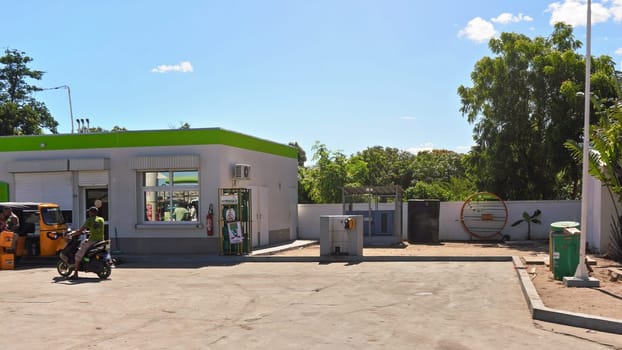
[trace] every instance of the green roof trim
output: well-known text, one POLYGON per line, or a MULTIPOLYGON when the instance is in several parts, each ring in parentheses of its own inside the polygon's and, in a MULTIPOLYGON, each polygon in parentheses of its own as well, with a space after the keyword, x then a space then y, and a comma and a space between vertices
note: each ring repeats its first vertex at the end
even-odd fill
POLYGON ((213 145, 218 144, 265 153, 297 159, 297 149, 290 146, 269 141, 239 133, 218 128, 208 128, 206 129, 183 129, 140 131, 127 131, 100 133, 70 134, 26 135, 0 137, 0 152, 69 150, 115 148, 138 147, 213 145))

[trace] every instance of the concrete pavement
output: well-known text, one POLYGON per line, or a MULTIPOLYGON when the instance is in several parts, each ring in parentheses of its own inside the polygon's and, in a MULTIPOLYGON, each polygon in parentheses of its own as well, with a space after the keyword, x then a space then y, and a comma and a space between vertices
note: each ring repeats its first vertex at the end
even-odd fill
MULTIPOLYGON (((622 320, 560 310, 546 307, 540 298, 530 278, 525 270, 525 266, 519 256, 436 256, 391 256, 379 257, 345 257, 351 259, 370 262, 375 261, 494 261, 512 261, 514 265, 527 304, 534 320, 536 320, 581 328, 594 331, 600 331, 618 334, 622 334, 622 320)), ((263 250, 258 250, 254 252, 255 256, 269 255, 281 250, 296 249, 318 243, 317 241, 307 240, 295 241, 280 247, 273 247, 263 250)))
POLYGON ((522 349, 539 346, 555 349, 609 349, 622 346, 622 337, 608 334, 596 341, 551 330, 544 326, 534 326, 511 261, 481 262, 448 261, 390 262, 343 261, 339 262, 266 262, 258 264, 220 257, 212 262, 177 264, 171 256, 162 267, 128 258, 126 263, 114 269, 110 280, 101 281, 93 274, 85 274, 83 279, 73 282, 59 278, 53 267, 34 267, 11 271, 0 271, 0 304, 2 308, 0 349, 111 349, 229 349, 233 348, 256 349, 332 349, 337 347, 355 349, 522 349))
POLYGON ((124 263, 114 270, 110 280, 100 282, 94 274, 84 274, 84 279, 72 282, 59 278, 49 262, 43 261, 15 271, 0 271, 0 302, 6 316, 0 317, 0 330, 11 330, 11 337, 0 336, 0 349, 16 349, 107 347, 154 349, 214 349, 271 347, 275 349, 386 348, 489 349, 501 347, 516 349, 543 345, 552 348, 622 348, 622 336, 593 330, 617 330, 619 320, 600 320, 589 315, 572 314, 544 307, 518 257, 280 257, 271 255, 284 249, 297 249, 317 241, 297 241, 284 245, 255 250, 251 256, 124 256, 124 263), (58 333, 72 322, 69 318, 77 318, 80 327, 77 331, 58 333), (15 338, 15 334, 29 334, 25 337, 15 338))
POLYGON ((155 258, 151 256, 133 256, 129 258, 136 267, 198 267, 210 265, 228 265, 249 262, 287 262, 330 263, 339 262, 348 263, 377 262, 495 262, 512 261, 525 299, 529 310, 534 320, 571 326, 592 331, 599 331, 618 334, 622 334, 622 320, 615 319, 549 308, 544 305, 530 279, 520 258, 516 256, 342 256, 328 257, 306 256, 275 256, 276 253, 292 249, 299 249, 319 242, 315 240, 297 240, 289 243, 256 249, 249 256, 162 256, 155 258))

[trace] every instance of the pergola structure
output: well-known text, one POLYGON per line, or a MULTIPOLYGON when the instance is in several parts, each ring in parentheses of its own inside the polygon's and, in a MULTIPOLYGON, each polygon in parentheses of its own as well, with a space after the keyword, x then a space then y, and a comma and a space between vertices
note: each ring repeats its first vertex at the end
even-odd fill
POLYGON ((363 214, 367 232, 364 240, 369 241, 372 236, 381 236, 390 238, 388 243, 396 243, 402 240, 402 199, 403 189, 398 185, 388 185, 384 186, 363 186, 353 187, 347 186, 342 188, 342 209, 343 215, 356 213, 363 214), (382 212, 379 208, 379 202, 387 203, 394 202, 394 208, 392 212, 393 219, 392 224, 387 226, 392 226, 392 232, 381 232, 382 225, 374 225, 374 218, 378 216, 377 213, 382 212), (359 210, 354 210, 354 203, 368 203, 367 210, 363 211, 359 210))

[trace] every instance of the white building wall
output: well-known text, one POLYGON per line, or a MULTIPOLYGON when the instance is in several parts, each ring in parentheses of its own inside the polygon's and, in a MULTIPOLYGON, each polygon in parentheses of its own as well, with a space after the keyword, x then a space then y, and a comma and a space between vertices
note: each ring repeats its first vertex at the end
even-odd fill
MULTIPOLYGON (((297 159, 276 156, 264 153, 222 146, 215 146, 210 155, 210 159, 215 159, 217 163, 222 165, 217 174, 222 187, 242 187, 246 188, 263 187, 267 188, 268 222, 269 234, 273 237, 283 236, 287 230, 287 239, 295 239, 297 233, 290 229, 290 212, 294 204, 297 204, 297 196, 293 197, 290 188, 297 188, 297 159), (249 164, 251 167, 250 180, 237 180, 232 178, 232 169, 235 164, 249 164)), ((267 219, 263 216, 262 220, 267 219)))
POLYGON ((589 175, 587 184, 588 186, 589 196, 587 199, 587 225, 583 225, 587 230, 587 243, 589 247, 605 247, 607 238, 606 230, 608 230, 608 225, 604 225, 602 218, 606 210, 607 212, 607 205, 602 201, 606 201, 610 200, 609 196, 605 193, 606 189, 602 187, 600 181, 589 175))
MULTIPOLYGON (((580 221, 580 201, 505 201, 508 211, 507 222, 501 233, 504 235, 509 235, 512 240, 523 240, 527 238, 527 223, 522 223, 514 228, 510 225, 518 220, 522 219, 522 215, 525 211, 531 215, 537 209, 543 211, 539 218, 543 224, 531 224, 531 239, 544 239, 548 238, 551 223, 559 221, 580 221)), ((439 218, 439 238, 442 240, 466 240, 477 239, 469 234, 462 225, 460 219, 460 214, 463 202, 441 202, 439 218)))
MULTIPOLYGON (((206 234, 205 223, 210 202, 214 204, 214 219, 218 220, 218 203, 219 187, 240 187, 265 186, 268 192, 269 218, 269 230, 276 239, 285 235, 287 239, 294 239, 297 233, 289 228, 292 226, 291 212, 297 203, 297 196, 293 195, 291 189, 297 187, 297 159, 221 145, 198 145, 200 146, 151 147, 91 149, 33 152, 10 152, 0 153, 0 170, 7 162, 30 160, 36 163, 40 159, 101 158, 109 158, 109 184, 108 188, 109 204, 109 231, 111 238, 129 238, 133 239, 168 238, 182 239, 187 238, 199 238, 209 240, 215 248, 220 227, 218 222, 214 223, 215 235, 209 239, 206 234), (194 155, 200 155, 200 206, 198 215, 199 221, 188 225, 138 225, 143 215, 140 205, 139 183, 135 170, 130 168, 129 164, 132 157, 155 156, 194 155), (237 163, 251 164, 251 179, 234 181, 232 176, 233 166, 237 163)), ((0 180, 9 183, 10 193, 14 197, 15 183, 12 172, 0 171, 0 180)), ((74 212, 84 213, 84 209, 74 204, 74 212)), ((76 199, 80 193, 71 193, 76 199)), ((74 192, 78 186, 74 183, 74 192)))
MULTIPOLYGON (((506 203, 508 210, 508 221, 501 234, 508 234, 514 240, 524 240, 527 236, 527 225, 523 223, 515 227, 509 226, 514 222, 522 218, 522 214, 525 210, 531 215, 537 208, 542 211, 540 218, 542 224, 531 224, 531 239, 544 239, 548 238, 551 223, 558 221, 580 221, 580 211, 581 205, 580 201, 510 201, 506 203)), ((299 239, 319 239, 320 226, 320 215, 340 215, 342 211, 342 204, 300 204, 298 208, 299 216, 298 222, 299 228, 299 239)), ((466 232, 460 221, 460 211, 464 202, 441 202, 439 217, 439 239, 447 241, 462 241, 476 239, 466 232)), ((407 203, 403 204, 403 238, 407 239, 408 227, 408 212, 407 203)), ((387 206, 380 209, 393 209, 392 203, 387 206)), ((361 204, 363 209, 367 208, 367 204, 361 204)))
POLYGON ((206 237, 204 226, 210 202, 214 206, 215 232, 220 232, 220 225, 218 221, 218 197, 220 188, 238 187, 267 186, 269 193, 268 204, 270 208, 269 231, 289 229, 289 217, 290 195, 286 188, 296 185, 297 178, 297 167, 292 165, 298 162, 294 159, 219 145, 211 146, 171 147, 140 149, 125 149, 115 150, 114 158, 111 158, 111 196, 125 198, 130 194, 135 194, 133 200, 114 200, 116 221, 119 227, 118 231, 127 237, 206 237), (200 182, 201 194, 199 214, 200 227, 180 230, 178 225, 168 228, 158 228, 138 229, 134 227, 139 218, 136 216, 130 217, 124 213, 139 213, 137 206, 140 201, 137 197, 138 191, 135 171, 126 167, 131 157, 144 155, 147 150, 152 155, 200 154, 200 182), (251 164, 251 175, 249 180, 234 180, 232 176, 233 166, 238 163, 251 164))
MULTIPOLYGON (((298 238, 303 239, 319 239, 320 231, 320 217, 326 215, 343 215, 343 208, 342 204, 298 204, 298 238)), ((392 203, 379 203, 377 208, 380 210, 394 210, 396 204, 392 203)), ((354 203, 353 210, 360 211, 364 211, 369 209, 369 203, 354 203)), ((375 204, 371 204, 373 208, 376 208, 375 204)))
POLYGON ((298 204, 298 239, 312 239, 319 240, 320 234, 320 217, 327 215, 342 215, 342 204, 298 204))
MULTIPOLYGON (((594 230, 600 230, 600 240, 596 242, 597 245, 602 253, 606 253, 612 243, 612 220, 615 220, 616 215, 622 215, 622 205, 616 202, 618 198, 614 195, 613 200, 606 187, 600 186, 600 182, 595 181, 600 189, 594 192, 600 194, 600 220, 595 221, 594 230)), ((588 240, 590 245, 593 243, 588 240)))
POLYGON ((616 195, 612 198, 607 188, 603 186, 601 182, 592 176, 589 176, 588 185, 589 197, 587 201, 587 215, 588 219, 587 234, 587 242, 589 247, 603 253, 607 252, 612 240, 612 230, 611 226, 612 222, 618 213, 621 213, 622 206, 618 203, 616 195), (616 212, 616 205, 618 210, 616 212))

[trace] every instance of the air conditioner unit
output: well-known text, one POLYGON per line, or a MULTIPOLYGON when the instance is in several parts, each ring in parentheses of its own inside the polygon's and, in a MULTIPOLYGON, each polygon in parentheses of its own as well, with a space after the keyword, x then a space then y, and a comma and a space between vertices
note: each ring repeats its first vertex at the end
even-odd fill
POLYGON ((250 178, 250 172, 251 166, 247 164, 235 164, 233 177, 236 179, 246 179, 250 178))

